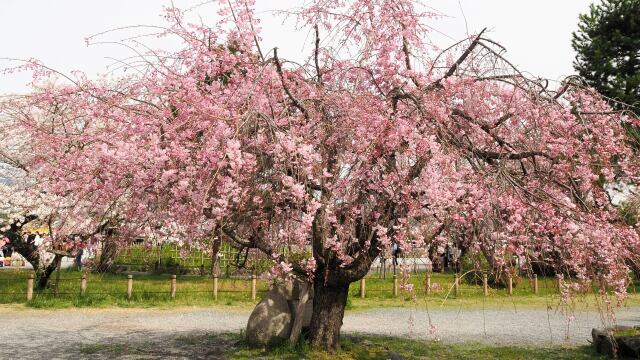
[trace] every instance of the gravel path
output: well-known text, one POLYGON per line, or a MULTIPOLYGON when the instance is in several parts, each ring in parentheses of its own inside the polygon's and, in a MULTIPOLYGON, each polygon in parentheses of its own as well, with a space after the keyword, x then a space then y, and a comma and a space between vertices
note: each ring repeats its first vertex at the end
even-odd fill
MULTIPOLYGON (((570 322, 567 317, 552 310, 519 309, 511 310, 435 310, 429 311, 398 308, 396 309, 383 309, 351 314, 344 319, 343 331, 350 332, 429 339, 437 338, 447 343, 476 342, 492 345, 531 345, 542 346, 565 345, 580 345, 587 344, 591 337, 591 328, 603 326, 599 312, 577 311, 573 313, 570 322), (434 325, 435 329, 430 329, 430 323, 434 325)), ((620 310, 616 315, 618 325, 640 325, 640 308, 620 310)))
MULTIPOLYGON (((0 336, 3 346, 0 358, 84 358, 87 354, 80 352, 83 346, 96 346, 96 344, 165 343, 169 340, 187 336, 209 336, 213 333, 226 332, 238 332, 245 326, 249 313, 244 311, 209 309, 106 309, 30 310, 0 307, 0 318, 3 324, 0 328, 0 336)), ((575 312, 573 320, 568 323, 566 317, 552 311, 527 309, 504 310, 432 310, 429 314, 424 310, 397 308, 348 313, 344 319, 343 333, 360 333, 431 339, 435 336, 429 332, 429 319, 437 327, 436 336, 444 342, 478 342, 494 345, 507 345, 512 344, 545 346, 565 344, 576 345, 586 344, 590 336, 591 328, 601 326, 600 316, 595 312, 575 312)), ((618 325, 640 325, 640 307, 618 311, 618 325)), ((213 358, 222 353, 219 348, 206 357, 213 358)))

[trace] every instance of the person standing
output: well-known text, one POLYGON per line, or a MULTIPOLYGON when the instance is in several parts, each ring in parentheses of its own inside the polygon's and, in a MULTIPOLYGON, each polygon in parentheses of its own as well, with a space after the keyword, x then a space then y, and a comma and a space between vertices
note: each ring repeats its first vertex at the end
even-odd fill
POLYGON ((451 259, 451 250, 449 244, 447 244, 445 248, 444 261, 444 268, 445 270, 449 270, 451 259))
POLYGON ((76 266, 79 271, 82 271, 82 255, 83 257, 84 247, 81 245, 80 245, 75 257, 75 259, 74 261, 76 266))
POLYGON ((400 255, 401 251, 401 249, 398 243, 394 241, 392 244, 392 252, 394 275, 396 274, 396 267, 398 264, 398 256, 400 255))

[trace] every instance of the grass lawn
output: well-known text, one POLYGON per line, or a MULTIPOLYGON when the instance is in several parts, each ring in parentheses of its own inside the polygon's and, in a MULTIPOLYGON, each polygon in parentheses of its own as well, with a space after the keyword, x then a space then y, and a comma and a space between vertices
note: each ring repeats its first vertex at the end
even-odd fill
MULTIPOLYGON (((51 288, 41 291, 34 290, 33 299, 27 303, 26 298, 27 277, 30 272, 22 271, 6 271, 0 271, 0 304, 25 304, 30 307, 37 308, 96 307, 160 307, 205 306, 217 305, 249 308, 254 305, 250 295, 251 282, 243 279, 219 279, 218 299, 214 300, 212 290, 212 278, 197 276, 178 276, 176 298, 170 299, 170 275, 133 275, 132 300, 127 300, 127 276, 123 274, 89 274, 87 280, 87 289, 84 296, 80 295, 81 272, 62 270, 57 297, 53 288, 55 281, 55 272, 50 281, 51 288)), ((267 284, 259 281, 257 285, 258 299, 267 289, 267 284)))
POLYGON ((252 349, 240 342, 240 348, 227 351, 229 359, 253 359, 257 358, 276 359, 298 359, 302 358, 334 360, 361 359, 378 359, 382 360, 398 358, 405 359, 474 359, 478 360, 487 359, 525 359, 529 360, 542 359, 603 359, 589 346, 570 348, 555 347, 551 348, 532 348, 512 346, 504 347, 490 347, 479 344, 459 344, 453 345, 430 341, 413 340, 389 337, 353 336, 344 336, 341 342, 341 350, 334 354, 311 351, 307 343, 295 347, 287 346, 271 349, 252 349))
POLYGON ((358 336, 351 335, 342 337, 341 349, 334 354, 310 350, 308 343, 304 342, 296 346, 282 346, 269 349, 253 349, 247 345, 241 334, 211 334, 193 335, 133 343, 109 343, 85 344, 80 347, 80 353, 85 356, 116 357, 124 355, 157 358, 172 356, 183 357, 242 359, 304 359, 343 360, 360 359, 365 360, 410 359, 479 359, 525 359, 529 360, 542 359, 605 359, 598 356, 590 346, 583 346, 575 348, 554 347, 550 348, 533 348, 512 346, 502 347, 490 347, 485 345, 469 343, 453 345, 430 341, 414 340, 390 337, 358 336), (158 342, 162 341, 161 347, 158 342))
MULTIPOLYGON (((89 274, 86 295, 80 296, 80 280, 82 273, 75 271, 62 270, 57 297, 52 288, 35 292, 31 301, 26 302, 27 271, 2 270, 0 274, 0 304, 23 304, 35 308, 96 307, 169 307, 192 306, 220 306, 251 309, 268 288, 267 282, 257 280, 257 301, 251 299, 251 281, 246 279, 224 278, 219 279, 219 291, 217 301, 212 296, 212 279, 206 276, 178 275, 176 298, 170 299, 170 276, 166 275, 134 274, 132 298, 128 300, 126 295, 127 281, 125 274, 89 274)), ((415 288, 413 293, 401 289, 395 298, 392 293, 393 283, 390 276, 383 280, 378 274, 370 274, 366 280, 366 297, 362 300, 359 295, 359 283, 352 283, 350 290, 347 309, 353 311, 384 307, 408 307, 499 308, 530 307, 539 308, 556 307, 560 301, 554 278, 539 278, 539 295, 533 295, 533 290, 526 279, 515 287, 512 295, 508 295, 506 289, 490 289, 489 296, 485 297, 481 286, 462 283, 459 296, 455 296, 453 289, 454 276, 450 274, 433 274, 431 280, 434 288, 428 296, 424 289, 425 273, 418 273, 407 279, 415 288)), ((577 309, 592 308, 599 305, 599 296, 592 292, 573 296, 571 305, 577 309)), ((640 305, 640 296, 632 292, 625 305, 640 305)), ((55 284, 55 272, 51 280, 51 285, 55 284)))

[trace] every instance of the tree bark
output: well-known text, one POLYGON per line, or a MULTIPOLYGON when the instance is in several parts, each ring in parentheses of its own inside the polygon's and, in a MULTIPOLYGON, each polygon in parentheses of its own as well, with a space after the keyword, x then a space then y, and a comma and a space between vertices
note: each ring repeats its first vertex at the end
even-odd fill
POLYGON ((220 263, 218 255, 221 247, 222 241, 221 237, 215 237, 212 241, 212 248, 211 261, 212 259, 211 268, 211 272, 212 276, 219 276, 220 274, 220 263))
POLYGON ((25 225, 38 218, 34 215, 28 215, 21 221, 14 221, 5 232, 0 232, 0 236, 4 236, 8 238, 15 251, 24 257, 26 261, 30 263, 37 274, 40 266, 40 255, 37 248, 34 243, 26 242, 22 233, 22 229, 25 225))
POLYGON ((443 270, 443 265, 441 260, 441 256, 437 253, 437 249, 436 246, 432 245, 429 248, 429 259, 431 260, 432 266, 432 272, 442 272, 443 270))
POLYGON ((40 254, 37 247, 34 243, 30 243, 24 240, 24 236, 18 232, 7 232, 6 236, 11 242, 14 251, 23 256, 28 263, 31 264, 35 272, 38 273, 40 266, 41 259, 40 258, 40 254))
POLYGON ((100 273, 104 273, 109 271, 117 255, 117 246, 116 241, 114 237, 108 234, 105 238, 103 243, 99 261, 96 267, 95 271, 100 273))
POLYGON ((37 289, 45 289, 48 283, 49 279, 51 275, 57 268, 57 267, 61 265, 62 255, 55 254, 54 258, 48 266, 41 273, 37 274, 38 280, 37 285, 37 289))
POLYGON ((333 352, 339 349, 340 331, 343 321, 344 312, 346 305, 349 285, 325 286, 320 279, 314 285, 315 292, 314 296, 313 311, 311 323, 310 334, 311 346, 316 349, 333 352))

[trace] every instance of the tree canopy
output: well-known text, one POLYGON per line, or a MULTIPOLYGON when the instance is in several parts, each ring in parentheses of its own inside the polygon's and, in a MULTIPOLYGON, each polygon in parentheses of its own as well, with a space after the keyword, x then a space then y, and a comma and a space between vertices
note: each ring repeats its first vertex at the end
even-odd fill
POLYGON ((629 105, 636 114, 640 113, 640 0, 602 0, 600 4, 592 4, 588 13, 580 15, 579 30, 573 34, 572 46, 577 53, 574 67, 587 83, 609 98, 623 103, 612 103, 615 108, 622 109, 629 105))
POLYGON ((21 163, 35 180, 24 190, 58 199, 50 204, 57 218, 55 235, 90 234, 111 219, 118 219, 122 240, 141 234, 178 238, 196 245, 209 238, 225 238, 242 248, 257 248, 274 260, 273 275, 282 276, 294 274, 314 284, 315 293, 311 340, 314 347, 337 348, 349 284, 365 276, 374 260, 395 242, 404 249, 421 248, 442 252, 449 236, 458 235, 470 250, 487 254, 495 268, 511 267, 515 256, 523 267, 539 261, 585 284, 595 277, 613 288, 621 298, 627 292, 629 264, 637 262, 639 241, 637 231, 624 223, 603 186, 607 182, 637 183, 638 161, 626 144, 623 123, 637 125, 638 119, 617 113, 598 93, 568 79, 557 91, 547 88, 544 82, 529 79, 502 56, 502 47, 481 32, 437 52, 428 40, 432 15, 414 0, 312 1, 296 13, 301 24, 313 35, 310 57, 302 64, 279 57, 277 49, 261 49, 259 23, 250 1, 239 0, 220 3, 221 21, 211 27, 186 22, 181 9, 166 9, 167 25, 160 36, 178 37, 184 44, 179 51, 150 50, 125 63, 131 75, 107 81, 90 80, 80 73, 65 77, 35 61, 25 66, 36 77, 34 93, 5 102, 3 110, 20 139, 27 139, 29 155, 21 163))

